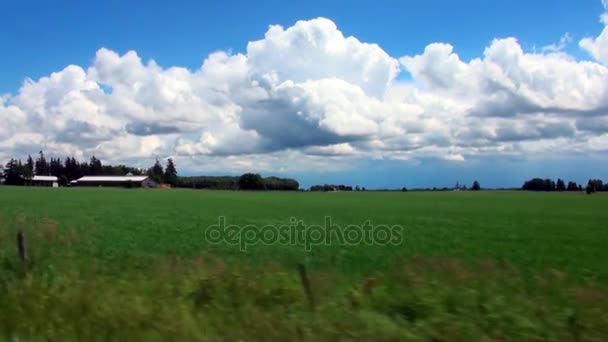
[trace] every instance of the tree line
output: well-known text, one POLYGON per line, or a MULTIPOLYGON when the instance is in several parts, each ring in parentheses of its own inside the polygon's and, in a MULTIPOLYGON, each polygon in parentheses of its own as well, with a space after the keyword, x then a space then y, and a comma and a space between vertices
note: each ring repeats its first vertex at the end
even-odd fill
POLYGON ((160 183, 165 183, 173 185, 177 185, 177 171, 174 163, 171 158, 168 159, 166 168, 163 168, 158 159, 152 168, 147 170, 123 165, 116 165, 104 164, 96 157, 92 156, 89 161, 81 162, 74 157, 67 157, 63 160, 51 157, 48 160, 43 151, 40 151, 35 161, 29 154, 25 162, 20 159, 11 158, 2 170, 2 176, 6 185, 25 185, 29 184, 34 176, 54 176, 58 178, 59 185, 65 185, 84 176, 99 176, 103 175, 114 176, 123 176, 130 173, 134 175, 147 175, 152 179, 160 183))
MULTIPOLYGON (((314 185, 310 187, 310 191, 315 192, 343 191, 366 191, 366 187, 359 187, 358 185, 354 187, 346 185, 325 184, 321 185, 314 185)), ((457 183, 454 187, 435 188, 417 189, 414 190, 418 191, 443 191, 464 190, 468 190, 467 186, 457 183)), ((475 180, 469 190, 476 191, 482 190, 481 189, 480 183, 476 180, 475 180)), ((407 192, 409 188, 405 187, 400 188, 402 189, 377 189, 373 191, 398 191, 407 192)))
MULTIPOLYGON (((331 191, 353 191, 353 187, 352 186, 342 185, 326 184, 322 184, 324 185, 314 185, 310 187, 310 191, 326 191, 324 192, 331 191)), ((354 191, 360 191, 361 189, 357 186, 354 191)))
POLYGON ((157 159, 152 167, 145 169, 120 165, 103 164, 100 159, 92 156, 89 161, 81 162, 73 157, 68 157, 63 160, 59 158, 47 158, 42 150, 34 161, 30 154, 24 163, 21 159, 11 158, 0 172, 6 185, 30 185, 34 176, 54 176, 58 178, 59 185, 64 186, 84 176, 123 176, 127 174, 138 175, 146 175, 151 179, 158 183, 168 184, 174 187, 201 189, 230 190, 257 190, 280 191, 299 191, 299 184, 295 179, 272 177, 263 178, 258 174, 248 173, 241 176, 227 176, 215 177, 211 176, 183 177, 178 176, 177 168, 172 158, 168 158, 165 166, 157 159))
POLYGON ((222 190, 256 190, 279 191, 295 191, 299 190, 299 184, 296 180, 288 178, 270 177, 263 178, 260 174, 247 173, 240 176, 205 176, 179 177, 178 183, 178 187, 197 189, 222 190))
POLYGON ((581 184, 571 181, 566 184, 561 178, 556 181, 550 179, 534 178, 525 182, 522 187, 522 190, 535 191, 546 191, 548 192, 557 191, 561 192, 566 191, 581 191, 585 190, 587 193, 602 192, 608 192, 608 183, 604 184, 602 180, 594 179, 590 179, 584 189, 581 184))

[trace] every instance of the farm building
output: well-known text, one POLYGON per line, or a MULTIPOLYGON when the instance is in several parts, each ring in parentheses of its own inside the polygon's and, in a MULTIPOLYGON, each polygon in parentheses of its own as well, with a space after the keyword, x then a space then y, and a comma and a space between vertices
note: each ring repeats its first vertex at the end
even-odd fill
POLYGON ((58 178, 54 176, 42 176, 36 175, 31 179, 30 184, 33 186, 47 186, 58 187, 58 178))
POLYGON ((147 176, 138 176, 129 175, 125 176, 85 176, 69 183, 73 186, 84 186, 107 187, 115 187, 138 188, 153 188, 158 187, 158 184, 147 176))

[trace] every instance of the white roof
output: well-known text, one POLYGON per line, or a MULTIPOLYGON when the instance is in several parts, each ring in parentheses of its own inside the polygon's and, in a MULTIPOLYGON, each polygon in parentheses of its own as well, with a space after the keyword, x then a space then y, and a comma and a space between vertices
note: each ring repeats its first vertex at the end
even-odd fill
POLYGON ((37 176, 33 176, 32 181, 40 181, 57 182, 58 180, 58 178, 54 176, 43 176, 35 175, 37 176))
POLYGON ((77 180, 77 182, 130 182, 128 181, 137 182, 141 182, 147 179, 149 176, 85 176, 77 180))

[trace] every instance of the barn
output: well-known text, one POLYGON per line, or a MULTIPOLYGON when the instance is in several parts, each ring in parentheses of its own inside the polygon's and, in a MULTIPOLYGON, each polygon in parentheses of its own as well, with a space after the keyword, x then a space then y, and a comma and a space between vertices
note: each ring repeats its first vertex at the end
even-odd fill
POLYGON ((55 176, 44 176, 36 175, 31 178, 30 183, 33 186, 45 186, 54 187, 54 188, 58 187, 58 178, 55 176))
POLYGON ((139 176, 128 175, 124 176, 85 176, 70 183, 73 186, 105 187, 114 187, 137 188, 154 188, 158 187, 158 184, 147 176, 139 176))

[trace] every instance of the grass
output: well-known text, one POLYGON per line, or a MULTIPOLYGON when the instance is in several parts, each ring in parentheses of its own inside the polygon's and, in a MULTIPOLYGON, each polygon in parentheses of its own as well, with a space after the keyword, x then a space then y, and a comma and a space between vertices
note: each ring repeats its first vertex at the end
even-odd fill
POLYGON ((103 340, 366 340, 519 340, 562 340, 599 341, 608 339, 608 226, 607 196, 560 193, 488 192, 408 193, 252 193, 178 190, 62 189, 0 187, 0 339, 103 340), (322 224, 328 215, 339 225, 360 224, 370 219, 373 223, 404 226, 404 241, 398 246, 316 246, 309 252, 300 245, 253 245, 243 252, 235 245, 206 243, 203 232, 223 215, 230 224, 245 225, 287 224, 292 216, 310 224, 322 224), (26 268, 19 263, 14 239, 19 229, 25 230, 31 262, 26 268), (316 304, 311 310, 296 264, 305 264, 316 304))

